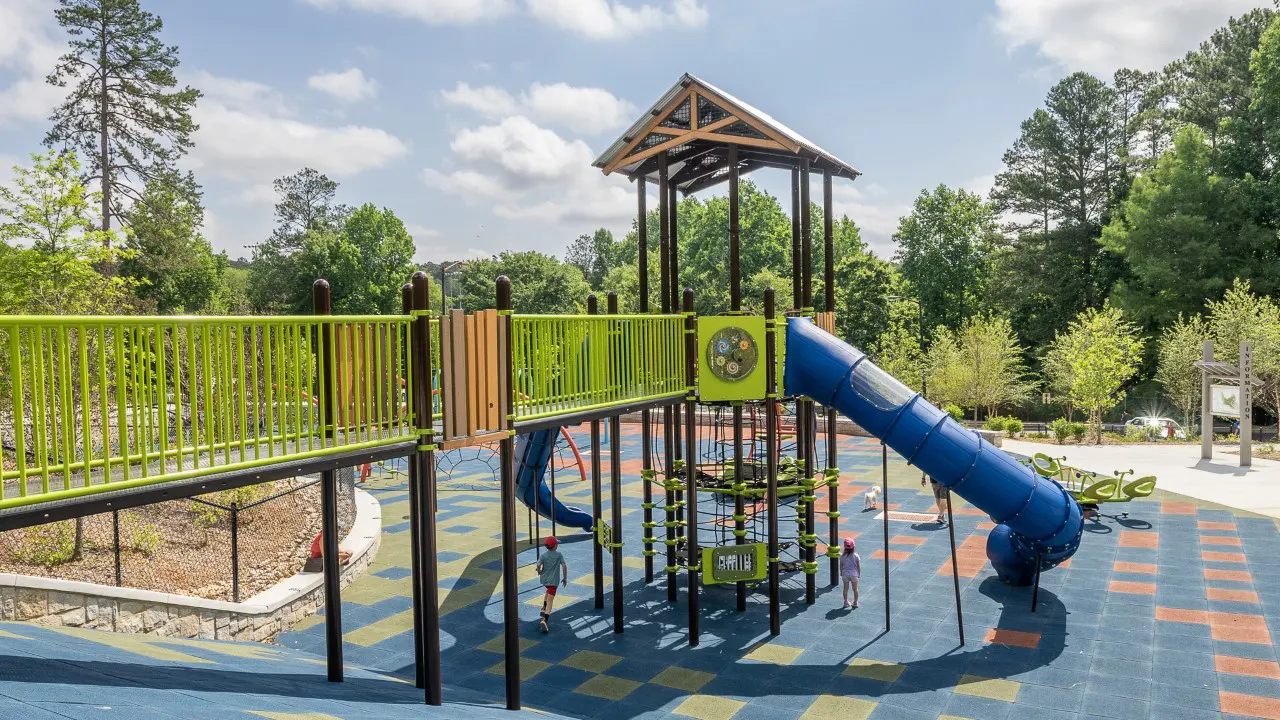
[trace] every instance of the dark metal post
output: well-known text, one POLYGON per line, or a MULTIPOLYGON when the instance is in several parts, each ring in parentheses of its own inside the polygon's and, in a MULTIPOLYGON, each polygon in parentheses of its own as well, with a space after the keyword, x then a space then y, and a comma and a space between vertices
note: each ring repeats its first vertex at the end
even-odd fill
MULTIPOLYGON (((410 544, 419 556, 419 574, 415 591, 420 600, 415 602, 415 627, 421 627, 421 646, 415 650, 422 656, 425 702, 437 706, 442 703, 442 690, 439 617, 436 514, 437 510, 436 463, 432 415, 433 401, 432 335, 430 321, 430 297, 429 278, 424 272, 415 272, 411 281, 412 307, 417 313, 411 325, 412 340, 411 345, 415 416, 419 438, 412 466, 417 476, 418 495, 412 499, 411 516, 418 515, 418 530, 410 544)), ((505 368, 500 359, 500 370, 505 368)))
POLYGON ((964 646, 965 642, 960 590, 954 528, 954 521, 950 499, 948 498, 947 508, 948 516, 948 527, 950 538, 952 571, 953 569, 953 580, 960 645, 964 646))
POLYGON ((798 166, 792 168, 791 181, 792 231, 792 251, 791 255, 792 267, 792 287, 793 291, 792 310, 799 310, 802 306, 802 298, 801 281, 803 260, 802 262, 800 235, 801 228, 800 221, 800 171, 798 166))
MULTIPOLYGON (((740 244, 739 154, 737 145, 730 145, 728 149, 729 183, 728 188, 729 210, 729 263, 730 285, 730 313, 741 313, 742 304, 740 244)), ((739 402, 732 407, 733 460, 734 518, 735 545, 745 544, 745 513, 743 451, 743 408, 739 402)), ((736 584, 736 610, 743 613, 746 609, 746 583, 739 580, 736 584)))
MULTIPOLYGON (((591 501, 594 536, 592 540, 594 607, 598 610, 604 608, 603 587, 603 549, 599 541, 600 524, 603 520, 602 507, 601 422, 597 418, 590 422, 591 467, 590 472, 591 501)), ((594 317, 598 312, 598 303, 596 295, 590 294, 587 300, 587 313, 594 317)), ((593 337, 589 339, 589 352, 593 354, 600 351, 600 346, 608 341, 603 337, 597 338, 593 337)), ((589 324, 593 331, 601 326, 593 322, 589 324)))
MULTIPOLYGON (((834 269, 834 235, 832 174, 829 168, 823 171, 824 259, 824 291, 826 312, 834 314, 836 309, 834 269)), ((838 475, 828 481, 828 504, 829 534, 828 553, 830 560, 830 586, 836 586, 839 582, 839 559, 838 555, 839 541, 839 488, 838 475)), ((827 470, 838 469, 838 451, 836 425, 838 416, 834 409, 826 408, 826 466, 827 470)))
MULTIPOLYGON (((652 583, 654 572, 653 527, 652 456, 652 432, 651 425, 652 417, 649 408, 641 412, 642 494, 645 584, 652 583)), ((639 291, 639 312, 644 315, 650 311, 649 303, 647 229, 647 180, 641 176, 637 181, 637 201, 638 205, 637 224, 639 291)))
POLYGON ((779 563, 779 527, 777 485, 778 479, 778 458, 775 449, 778 432, 778 411, 779 407, 776 368, 777 346, 776 330, 777 324, 774 289, 770 287, 765 290, 764 301, 767 333, 765 341, 766 395, 766 449, 768 532, 769 593, 770 603, 770 633, 775 636, 780 634, 779 563))
POLYGON ((1035 613, 1037 609, 1038 599, 1038 593, 1040 582, 1042 558, 1041 554, 1037 554, 1036 561, 1036 566, 1031 605, 1031 612, 1035 613))
MULTIPOLYGON (((671 295, 671 305, 673 309, 681 308, 681 287, 679 277, 678 249, 679 245, 677 186, 669 182, 667 189, 669 195, 667 206, 670 217, 670 230, 669 245, 670 259, 669 264, 671 295)), ((678 537, 685 537, 689 526, 686 522, 686 504, 683 491, 679 487, 676 491, 676 517, 678 537)), ((682 409, 679 404, 672 408, 673 435, 677 440, 674 444, 674 460, 679 461, 683 455, 679 440, 681 436, 682 418, 682 409)), ((683 417, 683 422, 694 424, 694 412, 686 412, 683 417)), ((689 513, 688 518, 690 522, 696 525, 696 518, 689 513)), ((694 455, 685 459, 686 463, 695 463, 694 455)))
POLYGON ((686 288, 683 293, 683 308, 686 315, 685 351, 687 392, 685 402, 685 409, 690 420, 686 428, 686 451, 687 461, 685 465, 690 530, 687 536, 689 597, 689 644, 696 647, 699 643, 699 582, 700 556, 697 517, 697 501, 696 425, 693 421, 696 400, 692 389, 695 380, 696 366, 696 319, 693 315, 693 289, 686 288))
MULTIPOLYGON (((659 204, 660 274, 660 288, 661 308, 663 315, 672 312, 672 297, 670 267, 670 221, 668 185, 669 181, 666 153, 658 155, 659 186, 658 191, 659 204)), ((674 489, 667 485, 664 510, 667 556, 667 594, 669 602, 677 602, 676 550, 677 536, 676 513, 677 501, 674 489)), ((674 407, 663 406, 663 436, 664 484, 675 478, 674 463, 679 435, 675 432, 674 407)))
MULTIPOLYGON (((811 206, 810 195, 811 168, 807 157, 800 160, 800 236, 802 256, 802 297, 801 310, 806 314, 813 314, 811 206)), ((816 603, 816 539, 817 535, 815 495, 811 486, 805 497, 805 558, 806 604, 816 603)), ((815 403, 811 400, 805 399, 798 402, 798 409, 802 409, 804 417, 802 442, 805 448, 805 477, 811 483, 816 476, 816 418, 815 403)))
POLYGON ((118 511, 112 510, 113 522, 113 528, 115 584, 119 588, 122 584, 122 565, 119 515, 118 511))
MULTIPOLYGON (((422 585, 419 534, 420 520, 418 513, 421 480, 417 452, 407 457, 410 530, 411 575, 414 630, 415 685, 419 688, 426 688, 426 671, 423 650, 424 630, 423 626, 422 585)), ((413 338, 415 322, 410 321, 410 338, 405 343, 405 354, 402 360, 405 376, 412 377, 415 371, 414 364, 417 360, 413 338)), ((413 288, 411 283, 405 283, 401 289, 403 315, 411 315, 414 308, 413 288)), ((406 402, 411 412, 417 413, 417 396, 408 398, 406 402)))
MULTIPOLYGON (((504 656, 506 701, 507 709, 516 710, 521 708, 520 688, 518 591, 516 545, 515 475, 515 435, 509 435, 500 441, 502 538, 502 571, 504 632, 504 656)), ((512 308, 511 281, 505 276, 499 276, 496 285, 496 309, 508 317, 504 332, 506 339, 503 356, 500 360, 500 373, 510 373, 511 361, 510 355, 511 345, 509 316, 512 308)), ((509 391, 500 394, 500 418, 508 418, 511 412, 512 398, 509 391)))
MULTIPOLYGON (((342 644, 339 553, 337 503, 338 488, 336 470, 321 472, 322 538, 321 548, 324 573, 327 675, 330 682, 343 682, 343 651, 342 644)), ((331 359, 333 339, 331 323, 321 323, 321 356, 318 364, 322 393, 322 426, 327 428, 330 438, 337 434, 337 425, 334 412, 331 359)), ((329 283, 319 278, 313 285, 313 314, 331 315, 331 295, 329 283)))
POLYGON ((240 602, 240 585, 238 539, 239 510, 237 501, 232 501, 229 509, 230 513, 229 517, 231 528, 231 552, 232 574, 232 602, 240 602))
POLYGON ((883 505, 882 515, 883 519, 884 586, 885 596, 885 631, 891 630, 890 604, 889 565, 889 521, 888 517, 889 509, 887 490, 888 490, 888 482, 887 445, 882 442, 882 486, 881 501, 883 505))
MULTIPOLYGON (((613 415, 610 419, 611 507, 612 525, 611 540, 614 630, 615 633, 622 633, 624 629, 622 531, 622 496, 620 415, 613 415)), ((616 292, 609 292, 607 298, 607 308, 610 315, 618 314, 618 297, 616 292)), ((621 367, 618 356, 621 348, 614 343, 612 357, 614 368, 621 367)))

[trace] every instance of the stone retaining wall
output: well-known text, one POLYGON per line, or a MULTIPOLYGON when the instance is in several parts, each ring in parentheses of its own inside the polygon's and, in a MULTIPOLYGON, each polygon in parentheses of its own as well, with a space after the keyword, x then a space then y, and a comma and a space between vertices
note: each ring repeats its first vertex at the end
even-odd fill
MULTIPOLYGON (((175 637, 228 640, 261 641, 278 634, 319 609, 323 603, 323 573, 299 573, 241 603, 237 603, 49 578, 0 573, 0 621, 26 621, 55 626, 70 626, 124 632, 146 633, 175 637)), ((344 588, 362 574, 373 561, 381 542, 381 514, 379 502, 365 491, 356 490, 356 519, 340 546, 352 552, 351 560, 343 569, 341 581, 344 588)))

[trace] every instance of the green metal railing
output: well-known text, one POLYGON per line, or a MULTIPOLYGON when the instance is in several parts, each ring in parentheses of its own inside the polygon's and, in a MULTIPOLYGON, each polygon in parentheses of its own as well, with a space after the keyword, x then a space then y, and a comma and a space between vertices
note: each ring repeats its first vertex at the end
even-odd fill
POLYGON ((513 315, 511 324, 515 420, 533 420, 680 395, 686 392, 683 315, 513 315))
POLYGON ((402 442, 416 436, 408 399, 413 392, 404 364, 409 352, 409 316, 167 318, 0 317, 0 509, 167 481, 172 481, 402 442))

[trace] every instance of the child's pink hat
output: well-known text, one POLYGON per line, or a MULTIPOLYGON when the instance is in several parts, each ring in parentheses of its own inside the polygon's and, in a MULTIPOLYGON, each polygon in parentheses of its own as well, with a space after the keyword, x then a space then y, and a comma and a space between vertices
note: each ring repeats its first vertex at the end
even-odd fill
POLYGON ((844 541, 844 547, 847 549, 854 549, 855 543, 853 538, 845 538, 844 541))

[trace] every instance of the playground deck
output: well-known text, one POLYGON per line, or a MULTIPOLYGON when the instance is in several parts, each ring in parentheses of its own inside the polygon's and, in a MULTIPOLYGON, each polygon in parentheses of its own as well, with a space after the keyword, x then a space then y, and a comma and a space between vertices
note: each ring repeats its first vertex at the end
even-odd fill
MULTIPOLYGON (((590 545, 582 535, 561 534, 571 571, 571 586, 562 592, 550 636, 535 628, 540 590, 529 566, 521 571, 523 696, 528 707, 563 717, 584 718, 973 718, 1219 718, 1280 716, 1280 666, 1272 640, 1280 633, 1280 532, 1273 520, 1158 491, 1152 500, 1129 504, 1130 518, 1089 523, 1081 550, 1067 566, 1043 574, 1038 612, 1030 612, 1030 589, 1008 587, 996 579, 983 554, 988 518, 960 504, 955 515, 967 646, 958 647, 947 534, 931 523, 892 522, 889 549, 894 629, 885 634, 880 520, 862 509, 861 489, 880 478, 879 443, 868 438, 840 439, 842 535, 856 534, 864 563, 861 609, 845 612, 822 564, 818 604, 806 607, 798 574, 784 583, 783 635, 770 641, 764 596, 753 597, 746 613, 735 613, 732 589, 704 588, 702 646, 688 648, 682 574, 680 604, 667 604, 663 573, 646 588, 634 515, 640 512, 638 425, 625 425, 622 440, 626 530, 626 633, 612 633, 610 600, 597 612, 591 602, 590 545)), ((346 661, 353 668, 342 686, 324 682, 322 618, 311 618, 277 639, 282 647, 159 641, 139 636, 51 630, 13 623, 1 627, 0 717, 423 718, 522 717, 502 710, 500 567, 497 488, 484 464, 473 463, 440 480, 440 574, 445 708, 422 707, 412 676, 407 498, 403 475, 377 475, 369 486, 383 504, 384 540, 374 567, 342 594, 346 661)), ((913 469, 891 455, 889 502, 905 512, 928 512, 932 499, 913 469)), ((589 489, 564 477, 565 502, 588 503, 589 489)), ((522 544, 521 564, 533 563, 535 550, 522 544)))

